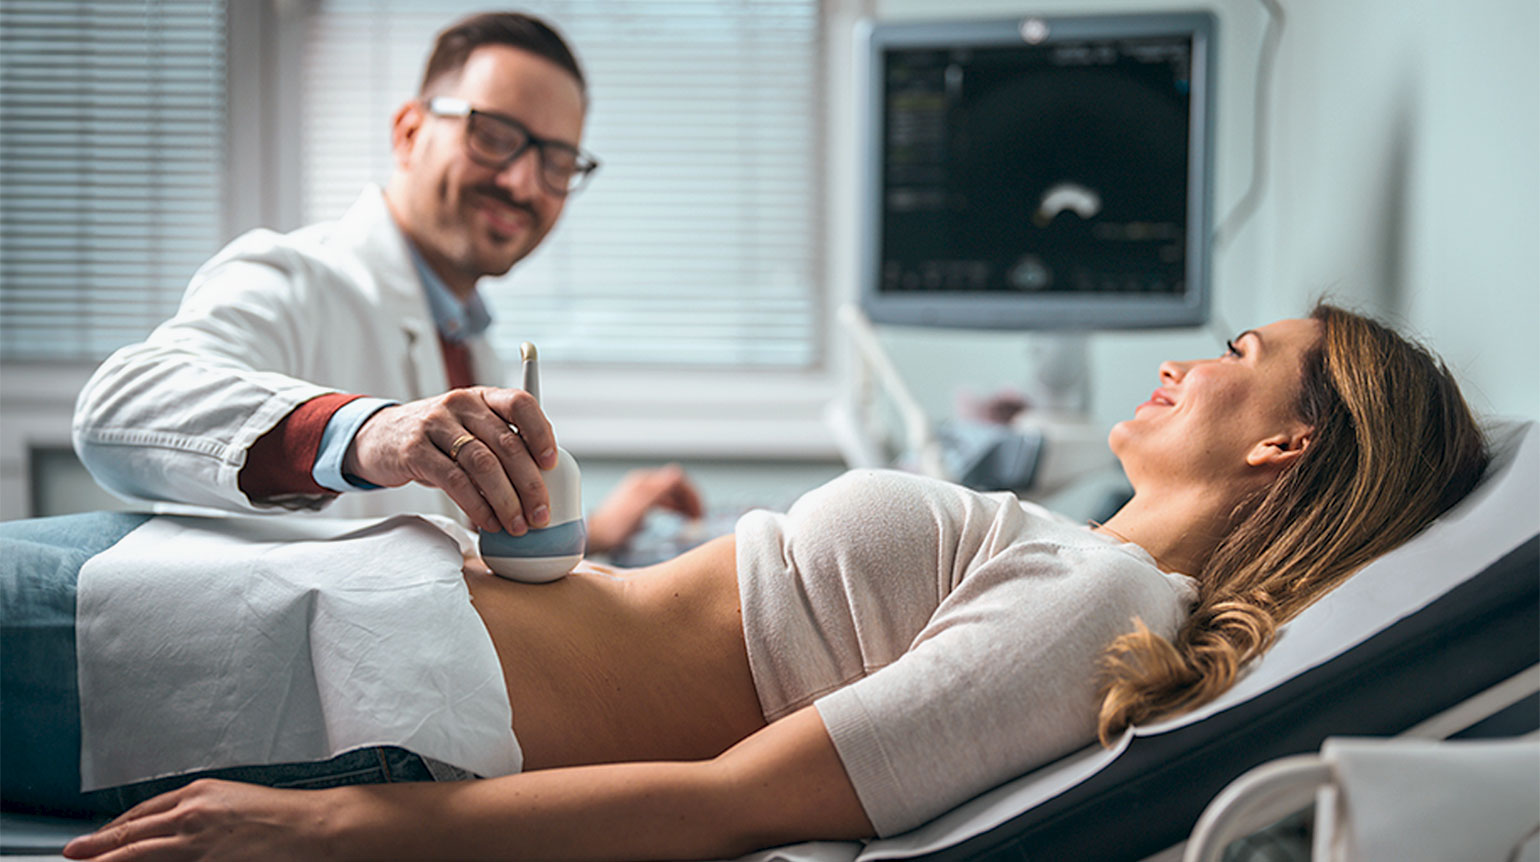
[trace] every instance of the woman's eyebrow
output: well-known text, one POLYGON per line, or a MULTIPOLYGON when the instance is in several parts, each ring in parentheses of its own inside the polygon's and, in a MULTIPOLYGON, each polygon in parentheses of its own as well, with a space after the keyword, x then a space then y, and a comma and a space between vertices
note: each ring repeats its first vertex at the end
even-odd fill
POLYGON ((1238 342, 1248 336, 1253 336, 1256 340, 1259 353, 1264 345, 1263 337, 1255 330, 1247 330, 1242 332, 1235 337, 1234 341, 1238 342))

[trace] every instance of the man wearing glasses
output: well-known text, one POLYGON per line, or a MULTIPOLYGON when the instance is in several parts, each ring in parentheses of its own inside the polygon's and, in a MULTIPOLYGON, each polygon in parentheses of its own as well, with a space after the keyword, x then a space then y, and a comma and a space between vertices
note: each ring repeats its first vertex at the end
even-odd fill
MULTIPOLYGON (((418 97, 399 108, 392 121, 393 173, 384 191, 370 186, 341 220, 282 235, 257 230, 239 238, 198 270, 178 312, 143 343, 119 350, 94 374, 77 403, 74 438, 82 460, 103 486, 127 496, 244 511, 327 507, 329 515, 356 516, 461 510, 477 528, 521 534, 550 520, 541 470, 555 466, 555 437, 539 406, 526 392, 494 386, 501 378, 501 364, 481 334, 491 321, 475 287, 482 276, 504 274, 539 244, 599 163, 579 146, 586 110, 586 86, 576 59, 558 34, 537 18, 515 13, 488 13, 465 19, 438 35, 418 97)), ((698 516, 701 502, 681 471, 673 467, 633 473, 589 519, 589 548, 601 552, 626 539, 653 505, 698 516)))

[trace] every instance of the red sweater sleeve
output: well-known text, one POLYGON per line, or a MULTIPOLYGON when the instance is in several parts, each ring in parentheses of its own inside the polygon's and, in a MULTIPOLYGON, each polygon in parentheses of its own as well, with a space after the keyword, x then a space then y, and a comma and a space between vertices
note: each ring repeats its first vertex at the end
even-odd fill
POLYGON ((324 488, 314 481, 312 473, 324 429, 334 413, 344 405, 362 396, 358 394, 330 393, 304 402, 254 443, 247 453, 247 459, 238 476, 238 487, 250 500, 257 501, 299 494, 308 495, 336 495, 334 491, 324 488))
POLYGON ((440 336, 440 344, 449 383, 451 389, 468 387, 474 385, 475 381, 472 371, 471 357, 467 346, 460 342, 452 342, 440 336))

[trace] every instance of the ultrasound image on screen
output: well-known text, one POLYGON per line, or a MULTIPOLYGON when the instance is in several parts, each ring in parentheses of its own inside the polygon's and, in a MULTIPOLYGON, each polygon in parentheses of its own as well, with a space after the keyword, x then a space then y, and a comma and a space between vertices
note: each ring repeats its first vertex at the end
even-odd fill
POLYGON ((1188 200, 1191 38, 1186 36, 948 49, 888 49, 886 56, 880 289, 886 292, 1079 292, 1180 294, 1185 288, 1188 200))

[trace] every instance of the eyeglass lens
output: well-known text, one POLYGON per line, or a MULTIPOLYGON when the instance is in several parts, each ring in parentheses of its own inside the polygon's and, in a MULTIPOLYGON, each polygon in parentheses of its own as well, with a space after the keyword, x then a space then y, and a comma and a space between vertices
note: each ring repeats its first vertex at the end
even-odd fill
POLYGON ((559 143, 546 141, 534 142, 527 131, 497 118, 473 112, 468 118, 468 140, 472 153, 490 166, 502 166, 522 154, 525 149, 532 145, 536 148, 543 180, 557 191, 570 191, 580 186, 587 172, 582 169, 577 151, 559 143))

